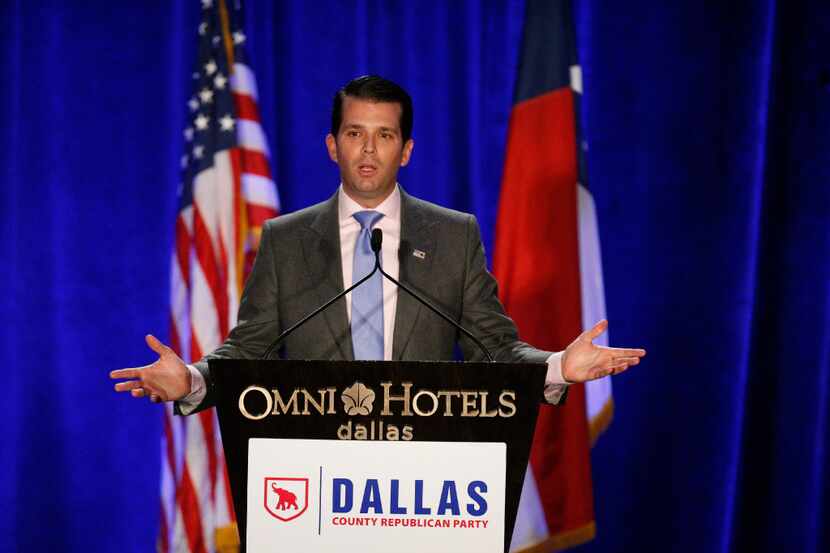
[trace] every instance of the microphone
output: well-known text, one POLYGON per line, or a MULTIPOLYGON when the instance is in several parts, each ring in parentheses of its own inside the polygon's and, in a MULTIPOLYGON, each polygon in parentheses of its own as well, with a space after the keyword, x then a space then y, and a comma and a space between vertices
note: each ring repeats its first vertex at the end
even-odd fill
POLYGON ((376 261, 378 261, 378 256, 381 249, 383 237, 382 232, 379 228, 374 228, 371 233, 370 244, 372 251, 376 257, 376 261))
POLYGON ((310 313, 280 334, 268 347, 260 359, 268 359, 281 342, 290 335, 298 328, 317 315, 341 298, 359 286, 373 275, 380 268, 379 255, 380 247, 382 239, 382 235, 380 229, 374 229, 372 233, 370 243, 372 250, 375 254, 375 265, 372 270, 364 277, 333 297, 325 303, 310 313), (376 241, 376 232, 381 236, 376 241))
POLYGON ((371 240, 371 246, 375 256, 375 269, 379 270, 381 274, 406 292, 411 296, 459 330, 466 336, 473 340, 485 355, 492 364, 494 360, 490 352, 480 340, 470 332, 443 312, 424 297, 392 277, 384 271, 380 265, 379 258, 379 254, 382 243, 382 231, 378 228, 372 229, 371 240))

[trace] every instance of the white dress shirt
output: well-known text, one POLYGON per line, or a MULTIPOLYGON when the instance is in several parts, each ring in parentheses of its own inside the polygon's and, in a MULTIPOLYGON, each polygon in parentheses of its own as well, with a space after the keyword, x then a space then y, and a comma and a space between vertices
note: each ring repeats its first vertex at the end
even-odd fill
MULTIPOLYGON (((384 269, 389 275, 398 280, 399 276, 399 262, 398 253, 400 242, 401 218, 401 197, 399 188, 396 184, 395 191, 373 210, 385 214, 374 226, 383 231, 383 239, 381 253, 381 263, 384 269)), ((339 225, 342 270, 344 287, 352 285, 353 257, 360 226, 353 214, 359 211, 366 210, 345 193, 341 184, 338 193, 339 225)), ((384 305, 384 360, 392 360, 393 342, 398 290, 395 284, 384 277, 382 286, 384 305)), ((568 386, 562 375, 562 356, 564 352, 557 352, 550 355, 547 361, 548 368, 545 384, 544 394, 547 402, 557 403, 568 386)), ((181 412, 186 415, 193 411, 204 398, 206 394, 204 377, 193 365, 187 365, 191 375, 191 393, 178 402, 181 412)), ((351 322, 351 293, 346 295, 347 317, 351 322)), ((315 306, 308 306, 310 310, 315 306)))
MULTIPOLYGON (((398 255, 401 223, 400 210, 400 189, 396 186, 393 192, 380 204, 372 210, 384 214, 373 227, 382 230, 381 264, 385 272, 397 280, 399 279, 399 260, 398 255)), ((353 216, 357 212, 367 210, 344 193, 342 184, 338 192, 339 226, 341 249, 341 260, 344 288, 353 285, 353 260, 357 239, 361 229, 360 225, 353 216)), ((382 278, 383 300, 384 342, 384 360, 392 360, 392 350, 397 300, 397 286, 388 279, 382 278)), ((345 296, 349 324, 351 321, 351 292, 345 296)))

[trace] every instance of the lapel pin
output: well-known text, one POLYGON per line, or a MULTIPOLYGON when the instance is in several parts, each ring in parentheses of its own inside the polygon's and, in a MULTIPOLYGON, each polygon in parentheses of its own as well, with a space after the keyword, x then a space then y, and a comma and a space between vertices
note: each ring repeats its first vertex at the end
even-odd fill
POLYGON ((412 255, 417 258, 421 259, 425 259, 426 255, 427 254, 423 251, 418 249, 414 249, 412 255))

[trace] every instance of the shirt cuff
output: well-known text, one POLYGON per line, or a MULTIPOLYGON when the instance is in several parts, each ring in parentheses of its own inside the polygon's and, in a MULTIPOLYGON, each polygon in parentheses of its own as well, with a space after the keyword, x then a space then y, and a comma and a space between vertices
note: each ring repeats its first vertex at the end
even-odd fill
POLYGON ((551 404, 555 404, 559 403, 569 384, 565 380, 562 374, 562 359, 564 351, 551 354, 546 361, 548 368, 545 380, 544 395, 545 399, 551 404))
POLYGON ((177 402, 182 415, 190 415, 204 399, 206 395, 206 385, 203 375, 192 365, 187 365, 187 369, 190 371, 191 379, 191 389, 189 394, 177 402))

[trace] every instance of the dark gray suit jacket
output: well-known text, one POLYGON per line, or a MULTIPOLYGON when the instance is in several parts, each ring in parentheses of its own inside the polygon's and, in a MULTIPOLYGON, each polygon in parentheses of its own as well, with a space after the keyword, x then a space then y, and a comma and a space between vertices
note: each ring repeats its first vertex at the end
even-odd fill
MULTIPOLYGON (((212 358, 259 358, 274 338, 291 325, 344 289, 339 235, 338 200, 336 194, 329 200, 302 210, 267 221, 255 263, 242 295, 237 326, 221 346, 194 366, 205 376, 207 396, 194 412, 214 405, 214 391, 206 360, 212 358)), ((493 354, 497 361, 544 363, 551 353, 536 349, 519 340, 514 322, 506 316, 497 296, 497 283, 487 269, 478 226, 474 216, 445 208, 414 198, 401 190, 400 280, 422 294, 479 338, 493 354), (425 253, 423 257, 413 255, 415 249, 425 253)), ((453 360, 455 342, 460 344, 465 360, 484 361, 484 355, 474 343, 403 291, 398 292, 393 342, 393 360, 453 360)), ((290 359, 354 360, 353 350, 344 298, 291 334, 284 342, 283 357, 290 359)))

